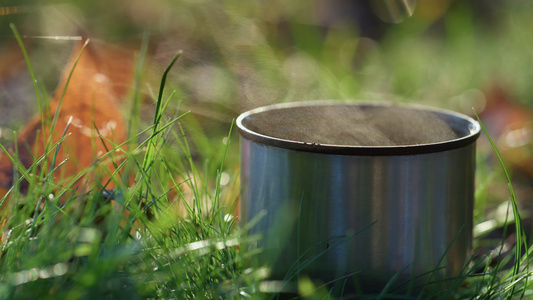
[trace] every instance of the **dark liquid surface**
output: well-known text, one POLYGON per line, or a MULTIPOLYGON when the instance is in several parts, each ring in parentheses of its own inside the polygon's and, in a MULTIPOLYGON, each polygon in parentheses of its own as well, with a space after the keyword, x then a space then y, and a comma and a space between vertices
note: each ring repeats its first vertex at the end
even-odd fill
POLYGON ((249 116, 243 121, 243 125, 250 130, 263 135, 280 139, 309 143, 319 144, 357 146, 387 146, 427 144, 454 140, 461 136, 450 127, 442 116, 434 112, 394 106, 366 106, 344 105, 332 105, 330 106, 320 106, 298 107, 265 111, 249 116))

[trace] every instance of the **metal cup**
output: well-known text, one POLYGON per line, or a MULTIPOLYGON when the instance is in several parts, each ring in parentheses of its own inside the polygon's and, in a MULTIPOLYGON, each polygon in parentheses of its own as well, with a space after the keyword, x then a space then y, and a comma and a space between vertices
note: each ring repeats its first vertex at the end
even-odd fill
POLYGON ((241 193, 240 216, 242 224, 256 223, 247 234, 261 234, 262 238, 250 248, 261 249, 252 266, 270 266, 271 279, 291 281, 302 275, 325 282, 348 281, 369 291, 382 288, 394 277, 394 283, 415 282, 458 275, 465 264, 471 251, 475 161, 475 142, 480 132, 480 125, 470 117, 446 110, 417 106, 402 106, 390 104, 355 104, 327 101, 315 101, 279 104, 254 109, 239 116, 237 123, 241 136, 241 193))

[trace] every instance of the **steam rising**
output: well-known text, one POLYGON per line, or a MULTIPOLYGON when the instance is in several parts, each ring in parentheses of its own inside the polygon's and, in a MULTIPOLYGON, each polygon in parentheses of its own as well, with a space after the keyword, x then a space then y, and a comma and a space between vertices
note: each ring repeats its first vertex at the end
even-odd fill
POLYGON ((355 146, 390 146, 427 144, 452 140, 459 137, 439 114, 433 112, 392 106, 366 106, 344 105, 334 105, 330 106, 319 106, 297 107, 266 111, 249 116, 243 121, 243 125, 254 132, 264 135, 281 139, 308 143, 321 144, 355 146))

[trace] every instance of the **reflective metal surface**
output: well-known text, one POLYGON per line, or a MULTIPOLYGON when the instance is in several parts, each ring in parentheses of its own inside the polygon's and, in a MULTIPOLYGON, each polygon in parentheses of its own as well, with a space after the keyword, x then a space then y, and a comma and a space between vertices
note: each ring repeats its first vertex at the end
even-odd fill
MULTIPOLYGON (((253 140, 248 132, 243 135, 241 165, 242 194, 240 215, 242 224, 246 224, 262 213, 267 212, 248 234, 265 234, 255 247, 262 249, 261 254, 255 256, 256 265, 268 264, 272 269, 272 279, 293 279, 299 273, 327 282, 354 274, 362 287, 383 287, 396 273, 400 273, 395 282, 401 282, 437 269, 434 279, 458 274, 469 256, 471 248, 475 161, 475 140, 479 134, 479 125, 469 118, 454 115, 466 129, 460 138, 471 137, 470 142, 445 151, 430 150, 425 153, 394 155, 360 155, 332 154, 322 151, 302 151, 269 145, 268 140, 253 140)), ((243 134, 243 119, 251 116, 246 114, 238 120, 239 128, 243 134)), ((274 106, 265 110, 281 109, 274 106)))

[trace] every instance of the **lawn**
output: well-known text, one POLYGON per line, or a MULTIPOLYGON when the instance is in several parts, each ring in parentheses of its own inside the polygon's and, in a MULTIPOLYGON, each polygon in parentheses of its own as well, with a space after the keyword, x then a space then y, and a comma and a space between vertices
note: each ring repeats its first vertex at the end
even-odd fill
MULTIPOLYGON (((243 250, 261 238, 244 234, 252 224, 240 224, 238 216, 240 147, 234 120, 243 111, 268 104, 293 101, 329 99, 414 103, 442 107, 475 116, 473 107, 486 129, 478 143, 473 257, 462 276, 448 290, 433 292, 428 289, 419 299, 469 299, 532 298, 529 276, 531 225, 531 111, 533 88, 530 83, 532 32, 527 24, 533 14, 533 6, 526 1, 483 3, 479 1, 421 0, 391 14, 367 1, 214 1, 210 0, 106 1, 51 1, 44 4, 38 1, 0 1, 0 162, 11 162, 0 183, 7 193, 0 200, 1 248, 0 257, 0 299, 219 299, 276 298, 280 285, 266 283, 266 268, 250 268, 246 261, 261 253, 243 250), (74 140, 69 131, 86 126, 74 119, 63 118, 61 113, 83 101, 94 104, 85 114, 89 120, 87 139, 74 140), (14 142, 20 138, 31 144, 38 140, 43 128, 52 128, 38 156, 14 142), (114 116, 115 125, 101 123, 95 116, 114 116), (95 156, 85 165, 86 152, 95 156), (33 123, 35 131, 23 131, 33 123), (78 155, 65 155, 67 148, 78 155), (72 164, 84 167, 69 169, 72 164)), ((296 286, 296 297, 318 299, 331 297, 329 288, 303 277, 296 286)), ((366 298, 408 297, 394 294, 392 289, 366 298)))

